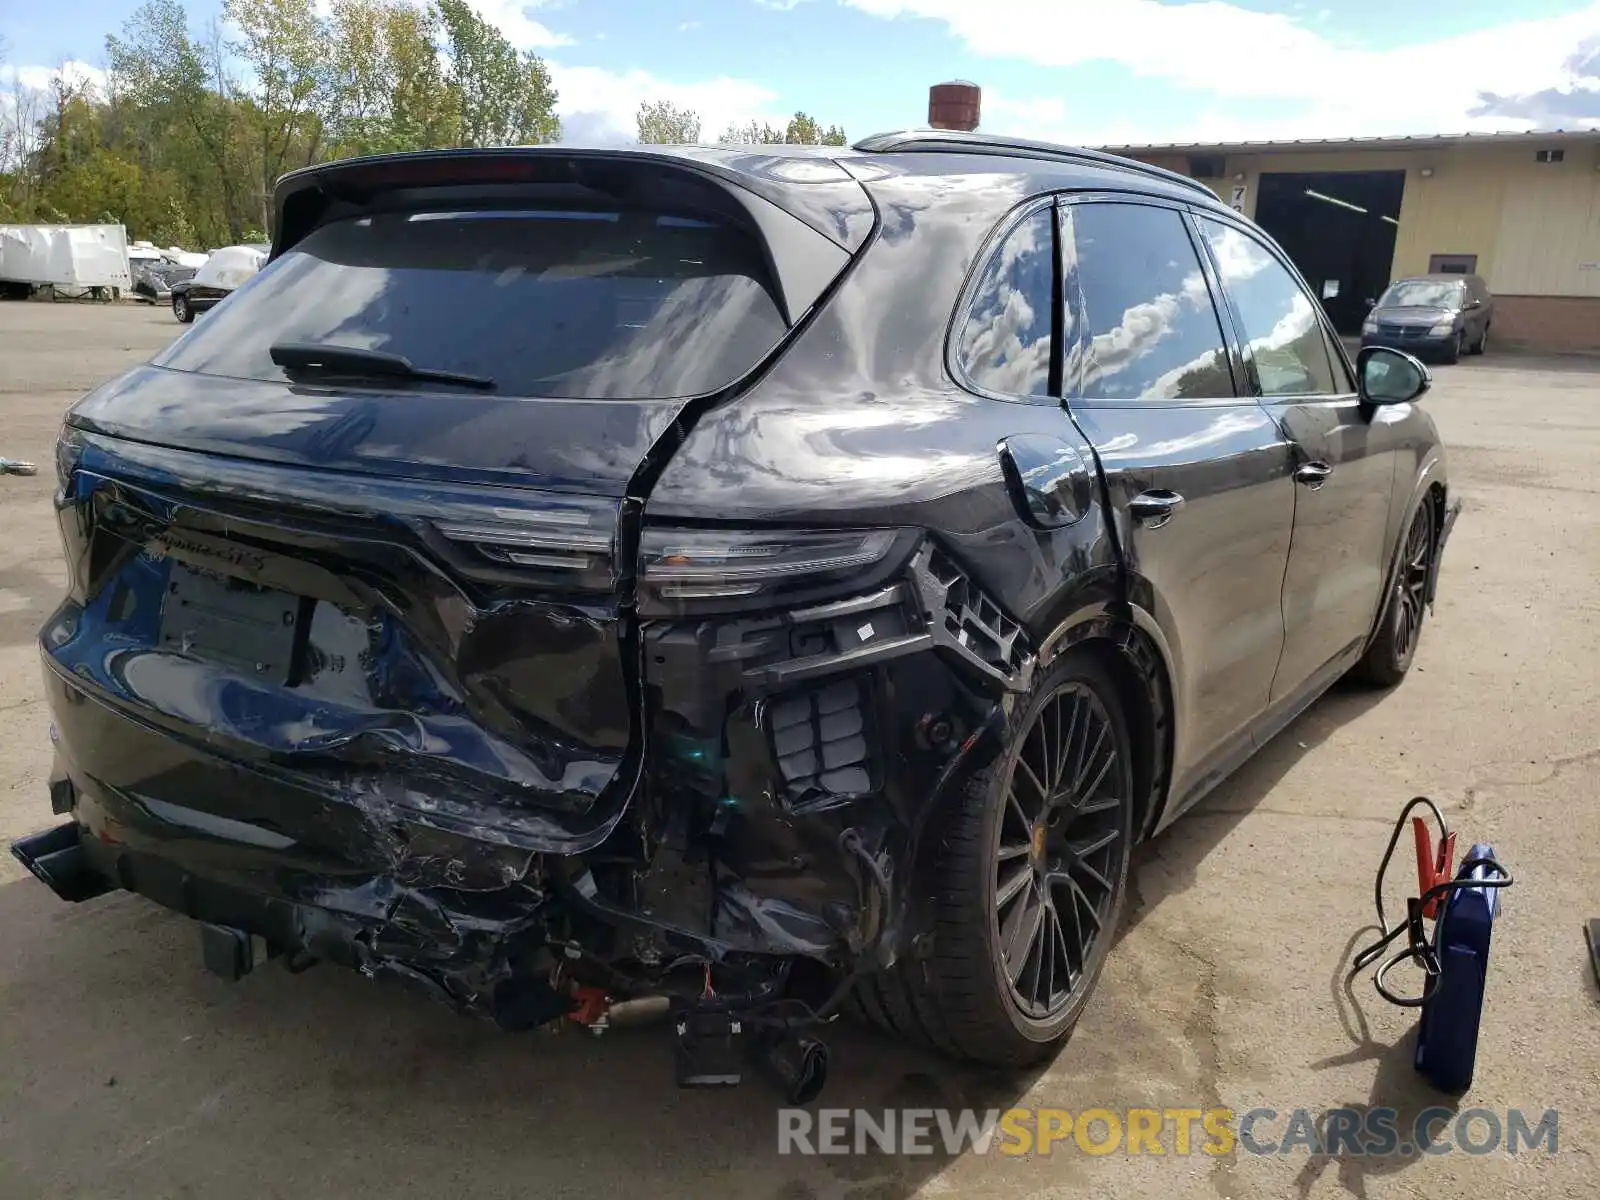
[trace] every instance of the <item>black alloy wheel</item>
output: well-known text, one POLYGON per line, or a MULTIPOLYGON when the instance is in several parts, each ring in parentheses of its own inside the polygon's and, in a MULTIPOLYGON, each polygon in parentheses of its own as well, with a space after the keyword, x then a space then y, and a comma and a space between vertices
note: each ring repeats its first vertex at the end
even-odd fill
POLYGON ((1390 591, 1378 634, 1353 673, 1373 684, 1386 687, 1395 685, 1409 672, 1419 643, 1428 603, 1428 591, 1434 548, 1434 504, 1424 497, 1407 528, 1393 585, 1390 591))
POLYGON ((1133 841, 1132 746, 1116 686, 1098 653, 1079 646, 1039 672, 1033 695, 1012 712, 1003 748, 989 765, 975 773, 939 815, 932 833, 930 932, 892 967, 864 978, 854 997, 859 1011, 875 1025, 951 1056, 996 1067, 1025 1067, 1055 1052, 1083 1013, 1115 934, 1133 841))
POLYGON ((1085 683, 1064 684, 1038 709, 1012 763, 994 856, 993 931, 1004 975, 1019 1013, 1032 1021, 1047 1022, 1066 1009, 1079 982, 1098 960, 1097 945, 1109 937, 1129 843, 1122 810, 1127 805, 1122 750, 1104 703, 1085 683))
POLYGON ((1408 667, 1415 653, 1425 613, 1431 549, 1431 505, 1425 503, 1420 506, 1409 527, 1394 599, 1394 648, 1397 659, 1408 667))

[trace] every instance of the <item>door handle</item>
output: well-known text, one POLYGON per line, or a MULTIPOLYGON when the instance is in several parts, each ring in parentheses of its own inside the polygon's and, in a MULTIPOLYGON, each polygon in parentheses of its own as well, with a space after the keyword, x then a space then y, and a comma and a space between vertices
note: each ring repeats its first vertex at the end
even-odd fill
POLYGON ((1323 461, 1310 461, 1302 464, 1295 469, 1294 476, 1296 482, 1303 484, 1313 490, 1319 489, 1333 473, 1333 467, 1323 461))
POLYGON ((1155 529, 1164 526, 1184 503, 1184 498, 1178 493, 1168 490, 1152 490, 1138 495, 1130 503, 1129 508, 1134 520, 1146 528, 1155 529))

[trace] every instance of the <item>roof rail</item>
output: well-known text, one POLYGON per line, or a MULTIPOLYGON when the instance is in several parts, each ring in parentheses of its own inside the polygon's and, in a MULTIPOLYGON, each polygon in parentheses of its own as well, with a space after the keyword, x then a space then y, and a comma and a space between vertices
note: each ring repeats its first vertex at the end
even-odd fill
POLYGON ((1011 154, 1040 160, 1086 164, 1133 172, 1189 188, 1215 200, 1215 193, 1203 183, 1173 171, 1106 152, 1020 138, 1002 137, 962 131, 924 129, 882 133, 870 136, 854 144, 853 149, 865 153, 886 153, 924 151, 1011 154))

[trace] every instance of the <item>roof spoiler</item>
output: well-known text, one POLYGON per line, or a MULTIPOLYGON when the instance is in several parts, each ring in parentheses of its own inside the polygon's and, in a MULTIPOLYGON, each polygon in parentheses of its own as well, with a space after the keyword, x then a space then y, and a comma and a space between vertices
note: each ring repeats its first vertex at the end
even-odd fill
POLYGON ((799 179, 785 178, 782 159, 703 150, 684 151, 588 150, 561 146, 431 151, 362 157, 318 165, 281 176, 274 189, 275 220, 271 256, 274 260, 326 220, 356 212, 387 194, 439 188, 513 188, 537 190, 551 199, 689 208, 740 221, 759 236, 787 323, 794 326, 841 273, 869 234, 874 218, 870 200, 855 178, 824 158, 822 176, 814 170, 799 179))

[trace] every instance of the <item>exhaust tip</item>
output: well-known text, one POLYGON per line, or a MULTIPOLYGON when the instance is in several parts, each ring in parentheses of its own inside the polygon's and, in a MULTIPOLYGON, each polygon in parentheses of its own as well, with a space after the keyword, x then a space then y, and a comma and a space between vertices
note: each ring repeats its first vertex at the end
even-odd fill
POLYGON ((83 848, 81 827, 75 822, 67 822, 54 828, 18 839, 10 847, 13 856, 62 900, 75 903, 91 899, 111 890, 111 884, 91 867, 83 848))
POLYGON ((756 1049, 755 1059, 758 1070, 776 1086, 790 1105, 807 1105, 817 1098, 826 1083, 829 1064, 829 1052, 825 1043, 818 1040, 785 1033, 761 1040, 756 1049))

